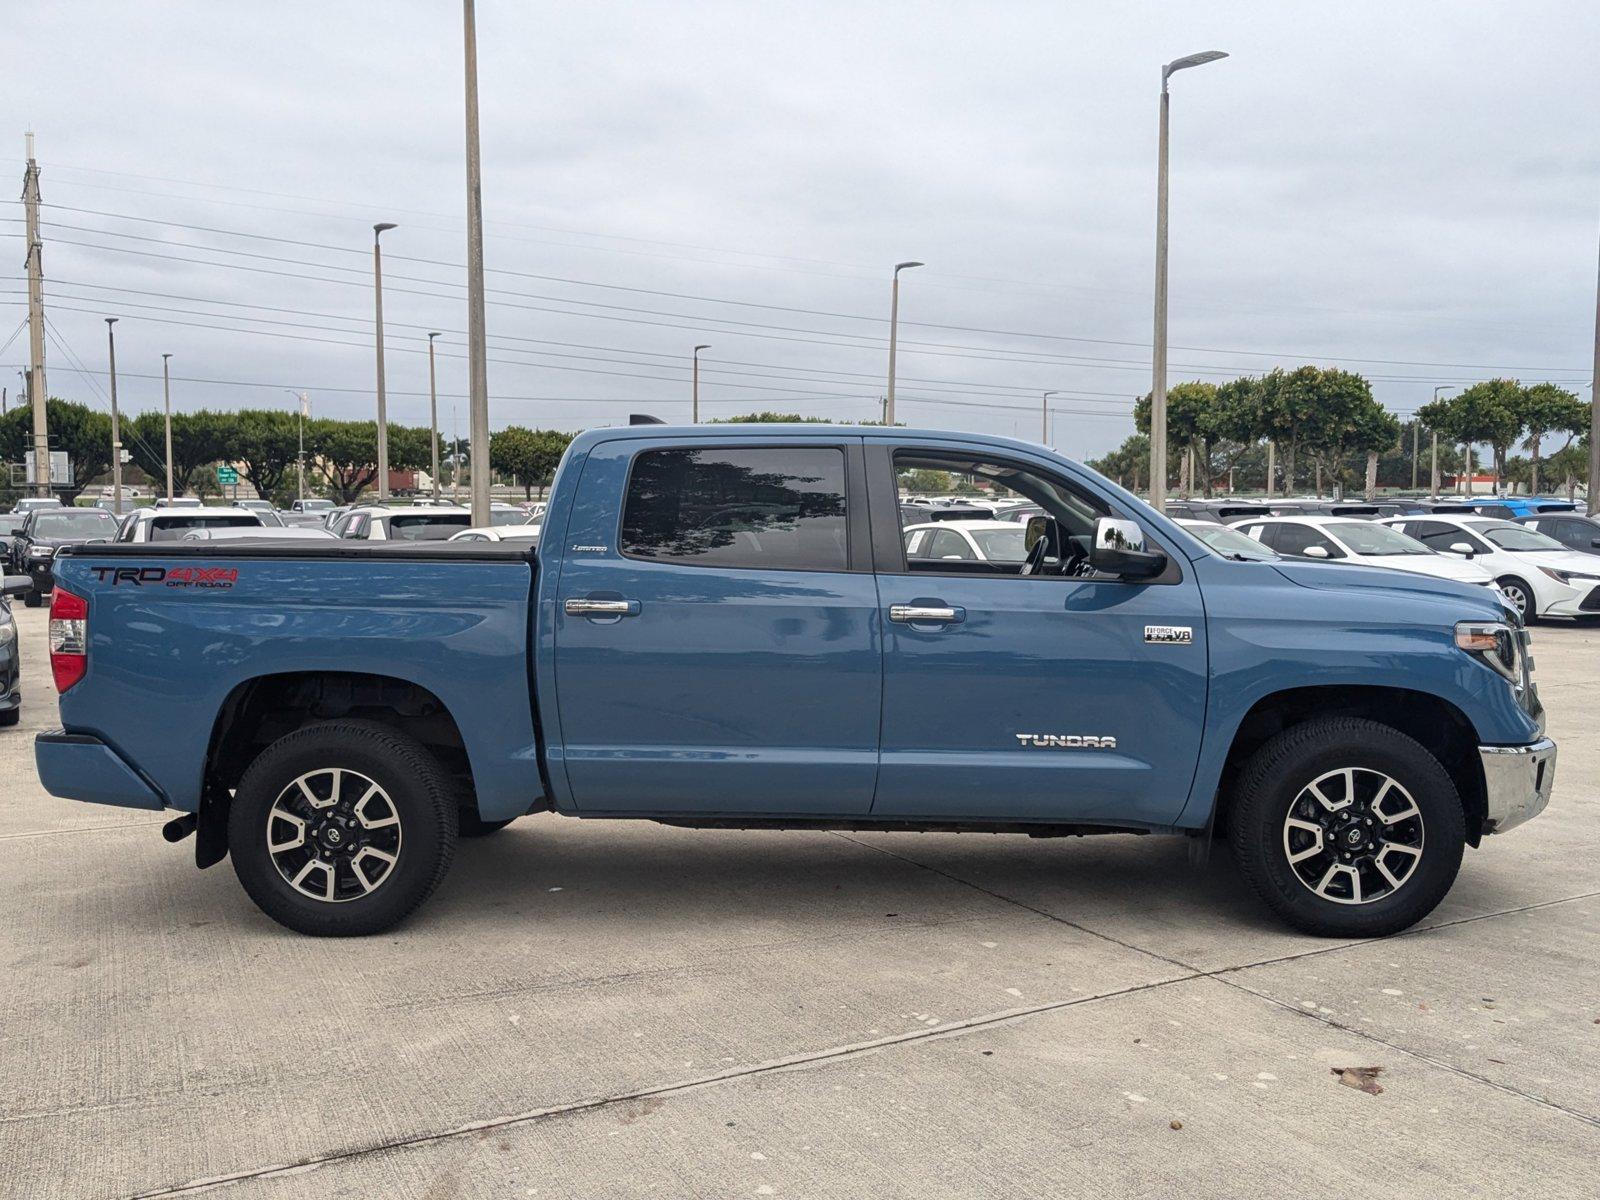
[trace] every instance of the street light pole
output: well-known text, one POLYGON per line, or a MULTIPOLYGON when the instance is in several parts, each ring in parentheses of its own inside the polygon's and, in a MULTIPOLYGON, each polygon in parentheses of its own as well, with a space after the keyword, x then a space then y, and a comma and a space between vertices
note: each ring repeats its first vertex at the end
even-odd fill
MULTIPOLYGON (((1432 459, 1430 489, 1430 496, 1437 498, 1439 491, 1440 481, 1438 459, 1438 437, 1436 429, 1432 433, 1432 459)), ((1438 385, 1433 390, 1433 400, 1436 405, 1440 399, 1442 392, 1449 390, 1459 390, 1455 385, 1438 385)))
POLYGON ((122 477, 120 427, 117 400, 117 383, 115 358, 114 325, 119 318, 105 318, 108 330, 110 394, 113 496, 114 510, 120 517, 122 508, 122 477))
POLYGON ((895 425, 895 392, 897 345, 899 275, 902 270, 924 266, 922 262, 908 261, 896 264, 893 273, 887 390, 884 407, 884 423, 888 426, 895 425))
POLYGON ((166 495, 169 505, 174 497, 174 486, 169 364, 172 353, 164 353, 162 356, 163 362, 164 412, 164 426, 166 477, 166 495))
POLYGON ((1048 400, 1051 395, 1062 394, 1058 391, 1045 391, 1042 397, 1042 412, 1041 441, 1047 448, 1050 444, 1050 429, 1048 400))
POLYGON ((1168 80, 1173 73, 1227 57, 1225 52, 1209 51, 1178 58, 1162 67, 1159 119, 1156 265, 1152 372, 1150 504, 1159 510, 1163 508, 1166 496, 1167 454, 1167 400, 1166 396, 1167 348, 1168 208, 1169 102, 1168 80))
POLYGON ((289 394, 296 397, 298 404, 297 498, 303 501, 305 497, 305 469, 304 424, 308 414, 308 394, 304 392, 296 392, 291 389, 284 389, 289 394))
POLYGON ((692 396, 692 423, 697 425, 699 421, 699 410, 698 406, 699 398, 699 352, 712 347, 708 344, 701 344, 693 347, 692 396))
POLYGON ((374 264, 375 313, 376 381, 377 414, 376 418, 378 499, 380 503, 389 498, 389 481, 383 311, 382 294, 380 234, 397 227, 394 223, 384 222, 374 224, 373 260, 374 264))
POLYGON ((1597 282, 1597 294, 1593 374, 1591 380, 1591 406, 1586 510, 1591 516, 1600 513, 1600 282, 1597 282))
POLYGON ((464 0, 465 139, 467 160, 469 415, 469 432, 473 464, 472 485, 472 524, 482 527, 490 525, 490 432, 487 387, 487 365, 477 62, 474 0, 464 0))
POLYGON ((432 494, 435 502, 440 501, 440 478, 439 442, 435 358, 435 339, 441 334, 437 332, 429 332, 428 338, 430 401, 430 410, 432 494))

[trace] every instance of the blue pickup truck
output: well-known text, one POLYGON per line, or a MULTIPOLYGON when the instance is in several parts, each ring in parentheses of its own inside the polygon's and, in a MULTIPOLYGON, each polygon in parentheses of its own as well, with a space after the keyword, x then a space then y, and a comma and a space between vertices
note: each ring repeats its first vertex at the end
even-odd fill
POLYGON ((168 839, 194 834, 198 866, 230 858, 249 896, 282 925, 313 935, 373 934, 411 914, 444 878, 458 837, 489 834, 528 812, 649 820, 703 828, 1001 831, 1038 836, 1157 832, 1230 845, 1244 879, 1279 917, 1309 933, 1346 937, 1389 934, 1423 918, 1451 887, 1465 847, 1528 819, 1548 803, 1555 769, 1524 632, 1495 590, 1344 564, 1225 558, 1105 478, 1033 444, 979 435, 871 428, 656 425, 593 430, 574 440, 557 474, 538 550, 488 544, 165 543, 76 547, 58 557, 49 636, 63 727, 37 737, 39 775, 57 797, 176 812, 168 839), (929 470, 1033 502, 1023 563, 905 557, 897 484, 929 470))

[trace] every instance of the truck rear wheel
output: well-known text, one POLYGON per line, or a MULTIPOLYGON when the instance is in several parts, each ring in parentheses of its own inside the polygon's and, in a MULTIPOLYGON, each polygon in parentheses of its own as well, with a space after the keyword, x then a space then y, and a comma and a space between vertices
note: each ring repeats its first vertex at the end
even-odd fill
POLYGON ((336 721, 305 727, 274 742, 248 767, 231 804, 228 827, 229 850, 239 881, 263 912, 291 930, 318 936, 358 936, 380 932, 401 921, 425 901, 448 871, 457 838, 457 806, 452 787, 431 753, 415 740, 374 722, 336 721))
POLYGON ((1234 858, 1256 894, 1285 921, 1308 934, 1335 937, 1382 937, 1406 929, 1430 913, 1449 891, 1458 871, 1465 842, 1465 813, 1455 785, 1441 764, 1419 743, 1389 726, 1354 718, 1326 718, 1296 726, 1271 739, 1252 756, 1239 777, 1229 817, 1234 858))

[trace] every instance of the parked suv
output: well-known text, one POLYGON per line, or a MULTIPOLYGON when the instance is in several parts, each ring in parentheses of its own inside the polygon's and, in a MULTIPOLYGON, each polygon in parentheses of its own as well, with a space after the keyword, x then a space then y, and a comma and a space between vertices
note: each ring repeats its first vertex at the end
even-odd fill
POLYGON ((70 508, 58 505, 32 509, 21 524, 10 529, 10 561, 16 572, 30 576, 32 587, 23 597, 27 607, 40 607, 43 597, 53 589, 53 558, 62 547, 109 539, 115 535, 118 525, 116 518, 106 511, 95 508, 70 508))

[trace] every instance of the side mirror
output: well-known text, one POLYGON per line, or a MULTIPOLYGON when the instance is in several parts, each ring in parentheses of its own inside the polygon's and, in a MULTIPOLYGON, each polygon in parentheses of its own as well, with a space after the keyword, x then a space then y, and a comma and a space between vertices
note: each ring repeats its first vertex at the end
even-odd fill
POLYGON ((10 531, 10 535, 14 537, 20 537, 25 536, 25 529, 22 527, 13 527, 10 531))
POLYGON ((1162 572, 1167 564, 1167 556, 1161 551, 1148 549, 1143 529, 1135 521, 1106 517, 1096 520, 1090 563, 1095 570, 1125 578, 1149 578, 1162 572))
POLYGON ((1458 542, 1451 544, 1448 548, 1449 552, 1471 558, 1474 556, 1474 548, 1470 543, 1464 542, 1458 542))
POLYGON ((1591 539, 1590 544, 1592 548, 1600 549, 1600 538, 1591 539))
POLYGON ((1305 548, 1302 552, 1305 557, 1325 560, 1330 557, 1329 552, 1326 547, 1318 545, 1312 545, 1305 548))
POLYGON ((31 578, 27 576, 13 575, 5 575, 0 586, 0 595, 8 596, 23 595, 32 591, 34 586, 31 578))
POLYGON ((1047 516, 1039 515, 1032 517, 1027 521, 1025 535, 1025 552, 1031 552, 1036 543, 1047 535, 1052 519, 1047 516))

